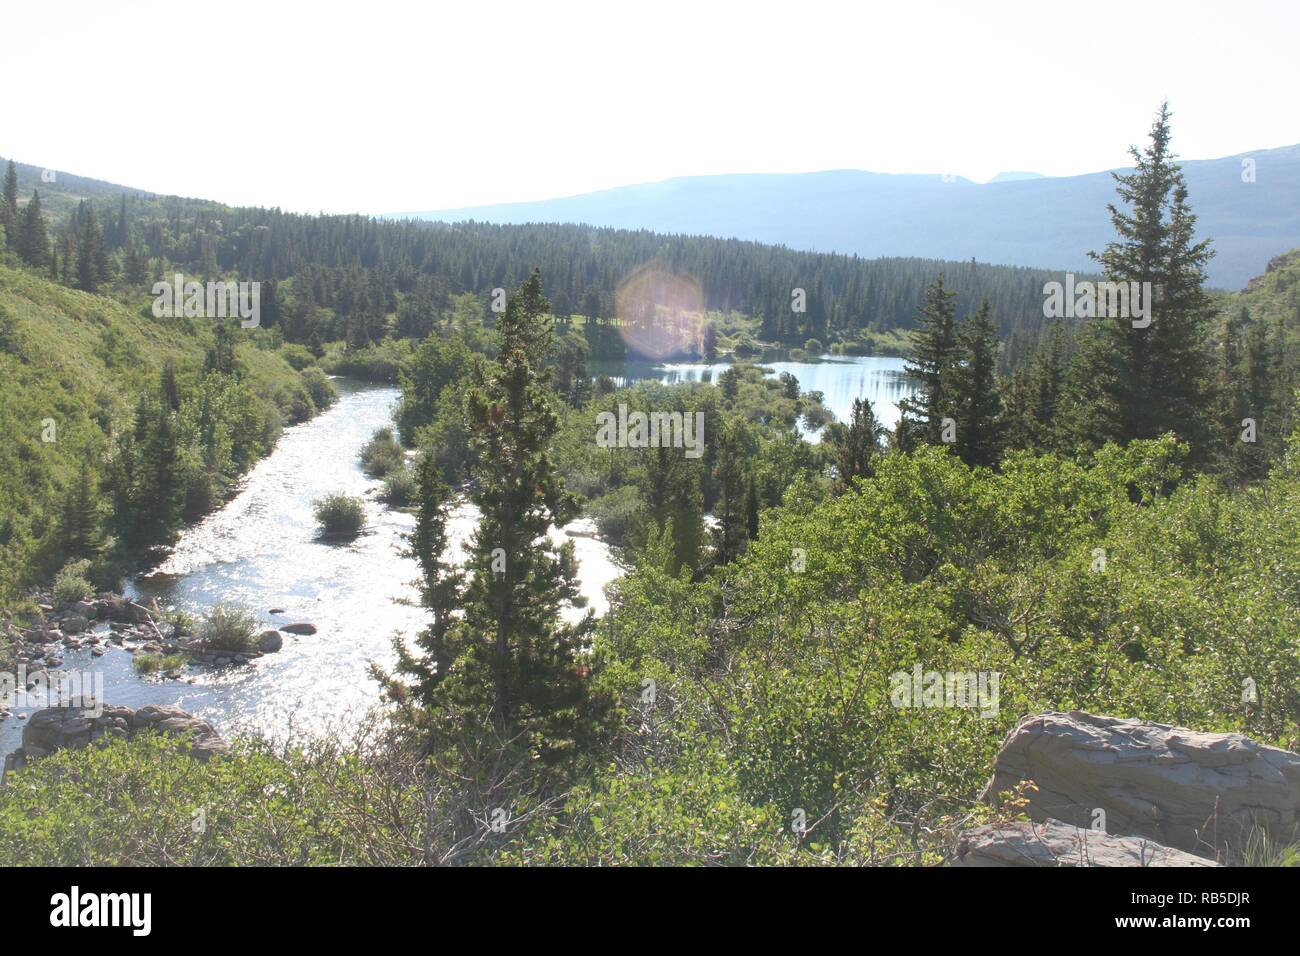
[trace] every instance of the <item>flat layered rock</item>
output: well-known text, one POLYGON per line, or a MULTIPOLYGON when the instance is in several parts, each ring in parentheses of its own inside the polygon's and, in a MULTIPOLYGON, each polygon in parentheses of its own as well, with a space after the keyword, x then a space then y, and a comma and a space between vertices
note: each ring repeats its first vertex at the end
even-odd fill
POLYGON ((1257 828, 1274 840, 1285 842, 1295 840, 1300 822, 1300 755, 1262 744, 1240 734, 1205 733, 1174 726, 1075 712, 1047 713, 1023 719, 1005 740, 982 798, 995 804, 1000 793, 1012 790, 1022 781, 1033 781, 1037 788, 1024 791, 1028 813, 1035 821, 1053 820, 1088 829, 1099 819, 1106 833, 1144 837, 1161 845, 1207 855, 1242 842, 1257 828))
POLYGON ((1139 837, 1122 837, 1077 827, 1054 820, 1040 822, 1025 821, 1002 825, 988 825, 964 832, 960 838, 956 856, 950 865, 960 867, 1211 867, 1219 865, 1213 861, 1139 837))
POLYGON ((105 705, 98 714, 90 708, 51 707, 34 712, 23 729, 21 747, 6 759, 6 768, 19 769, 30 759, 48 755, 62 749, 78 749, 106 737, 131 738, 144 731, 154 731, 188 738, 188 753, 204 763, 214 754, 226 752, 228 744, 209 723, 176 707, 151 705, 135 710, 128 707, 105 705))

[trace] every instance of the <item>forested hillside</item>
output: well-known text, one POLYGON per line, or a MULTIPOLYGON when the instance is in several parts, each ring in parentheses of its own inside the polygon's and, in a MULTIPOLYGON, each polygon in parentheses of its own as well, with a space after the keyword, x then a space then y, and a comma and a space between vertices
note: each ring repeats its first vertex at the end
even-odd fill
POLYGON ((169 542, 183 520, 196 518, 221 501, 234 480, 273 445, 282 424, 306 419, 331 398, 332 387, 316 368, 301 373, 287 362, 269 333, 236 340, 231 330, 204 320, 154 317, 145 296, 129 302, 67 288, 27 269, 0 264, 0 525, 0 598, 14 596, 18 589, 45 579, 70 559, 90 559, 94 578, 105 585, 145 548, 169 542))
POLYGON ((938 272, 946 272, 960 291, 959 308, 973 308, 984 297, 993 303, 993 317, 1003 332, 1040 322, 1042 284, 1055 275, 1046 271, 919 258, 871 258, 801 252, 752 242, 570 225, 501 226, 478 223, 389 222, 358 216, 305 216, 268 209, 235 208, 198 200, 156 196, 62 175, 53 183, 42 183, 38 168, 17 164, 14 194, 22 206, 35 191, 58 221, 51 223, 54 258, 45 262, 71 284, 87 209, 93 214, 107 251, 120 258, 124 277, 140 287, 173 268, 205 278, 233 272, 246 279, 280 281, 286 335, 291 341, 376 341, 386 330, 386 316, 398 313, 398 334, 425 334, 456 293, 474 293, 484 299, 493 288, 515 288, 534 266, 543 270, 555 313, 606 320, 620 317, 615 297, 622 282, 649 262, 699 284, 700 305, 709 311, 742 313, 755 319, 760 340, 802 346, 810 339, 855 350, 872 345, 871 334, 911 327, 923 288, 938 272), (805 290, 804 311, 791 307, 794 289, 805 290))

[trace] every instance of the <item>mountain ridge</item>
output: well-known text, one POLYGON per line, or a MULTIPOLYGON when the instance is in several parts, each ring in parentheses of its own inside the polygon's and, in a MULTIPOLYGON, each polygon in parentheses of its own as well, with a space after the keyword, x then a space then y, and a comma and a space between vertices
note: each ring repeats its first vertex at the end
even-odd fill
MULTIPOLYGON (((963 177, 920 173, 896 174, 844 169, 804 173, 751 173, 677 177, 545 200, 387 214, 386 219, 476 220, 495 223, 564 222, 741 239, 811 251, 867 256, 920 256, 1041 268, 1096 269, 1086 253, 1100 250, 1113 234, 1105 207, 1115 199, 1113 174, 1129 171, 1123 168, 1063 177, 1004 175, 984 184, 963 177)), ((1211 284, 1239 290, 1275 256, 1300 245, 1300 143, 1210 159, 1181 161, 1202 238, 1212 237, 1217 254, 1208 267, 1211 284), (1252 160, 1253 181, 1245 180, 1245 160, 1252 160)))

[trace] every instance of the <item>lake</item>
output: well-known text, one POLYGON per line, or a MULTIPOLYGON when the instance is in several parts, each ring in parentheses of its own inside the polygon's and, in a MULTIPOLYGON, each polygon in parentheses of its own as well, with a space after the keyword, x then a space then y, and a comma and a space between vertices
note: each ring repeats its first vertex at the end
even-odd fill
MULTIPOLYGON (((894 428, 899 417, 898 402, 914 393, 914 387, 904 376, 904 359, 892 357, 824 355, 816 359, 763 361, 754 363, 773 370, 773 376, 787 371, 799 380, 801 391, 821 391, 825 403, 841 422, 850 420, 854 398, 870 399, 877 418, 887 427, 894 428)), ((594 376, 607 375, 621 386, 640 380, 652 379, 668 384, 680 382, 711 382, 733 363, 655 363, 634 361, 596 361, 589 363, 594 376)), ((813 441, 819 437, 814 433, 806 435, 813 441)))

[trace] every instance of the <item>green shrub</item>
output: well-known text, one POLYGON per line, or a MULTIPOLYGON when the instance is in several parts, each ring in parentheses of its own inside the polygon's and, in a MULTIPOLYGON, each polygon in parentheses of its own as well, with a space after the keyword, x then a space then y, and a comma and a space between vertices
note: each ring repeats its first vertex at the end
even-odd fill
POLYGON ((91 565, 88 559, 69 561, 56 575, 53 587, 54 599, 62 605, 89 599, 94 596, 94 588, 86 577, 91 565))
POLYGON ((586 509, 594 521, 600 536, 612 544, 621 545, 630 537, 635 537, 649 518, 649 510, 637 486, 624 486, 588 502, 586 509))
POLYGON ((390 427, 383 427, 377 430, 361 451, 360 456, 363 472, 372 477, 381 478, 405 466, 405 453, 390 427))
POLYGON ((379 499, 384 503, 392 507, 405 507, 409 505, 415 500, 418 490, 418 482, 412 470, 406 466, 389 473, 385 478, 384 486, 379 495, 379 499))
POLYGON ((314 504, 314 514, 324 534, 335 536, 355 536, 365 527, 364 502, 359 498, 337 493, 318 500, 314 504))
POLYGON ((173 626, 175 637, 192 636, 197 633, 199 622, 195 616, 179 608, 173 608, 164 612, 163 620, 173 626))
POLYGON ((210 610, 197 630, 198 643, 205 650, 235 653, 247 653, 253 651, 257 646, 258 623, 251 613, 241 608, 225 605, 217 605, 210 610))
POLYGON ((320 369, 316 367, 308 367, 301 370, 300 377, 303 385, 310 395, 317 410, 322 410, 333 404, 337 398, 337 392, 333 383, 327 375, 320 369))
POLYGON ((286 343, 281 346, 280 351, 281 356, 296 370, 302 371, 316 364, 316 358, 306 346, 298 343, 286 343))
POLYGON ((134 656, 133 665, 136 673, 142 676, 150 676, 159 674, 169 677, 178 676, 189 661, 185 654, 173 654, 165 655, 149 653, 139 653, 134 656))

